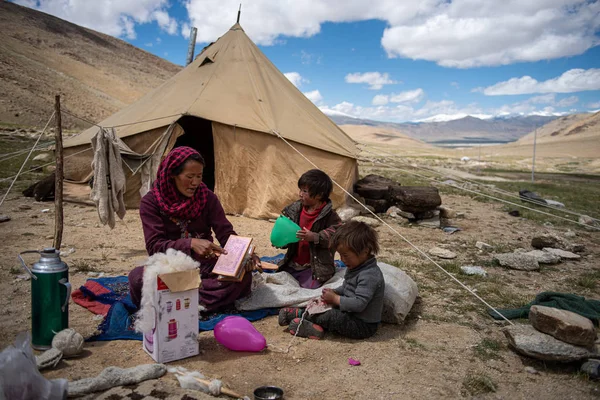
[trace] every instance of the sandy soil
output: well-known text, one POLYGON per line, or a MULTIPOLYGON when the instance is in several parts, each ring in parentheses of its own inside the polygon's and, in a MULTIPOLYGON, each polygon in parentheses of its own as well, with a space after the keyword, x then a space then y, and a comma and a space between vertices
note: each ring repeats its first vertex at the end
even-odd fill
MULTIPOLYGON (((457 398, 471 395, 465 386, 469 376, 484 374, 498 387, 495 393, 483 394, 478 398, 543 399, 588 398, 600 395, 600 384, 587 381, 574 373, 579 365, 555 366, 520 357, 508 349, 500 325, 486 315, 484 307, 429 263, 422 260, 414 250, 384 227, 378 227, 383 249, 380 259, 398 263, 419 284, 421 297, 404 325, 384 325, 373 338, 361 342, 330 335, 322 342, 296 338, 287 355, 278 350, 287 346, 291 338, 272 316, 253 324, 267 339, 270 349, 258 354, 236 353, 223 348, 215 340, 212 332, 202 332, 199 338, 201 352, 199 356, 173 363, 201 371, 211 378, 220 378, 238 392, 250 395, 255 387, 267 384, 284 387, 286 399, 359 398, 385 399, 394 398, 457 398), (477 349, 484 339, 497 341, 501 346, 490 360, 478 356, 477 349), (348 357, 361 360, 359 368, 348 365, 348 357), (530 374, 523 369, 532 365, 540 374, 530 374)), ((11 194, 3 207, 3 214, 9 214, 13 220, 1 224, 0 279, 0 344, 3 348, 13 341, 17 333, 30 328, 30 282, 18 279, 17 252, 51 245, 54 226, 54 206, 11 194)), ((391 220, 396 229, 423 250, 439 244, 458 253, 457 263, 461 265, 482 263, 491 259, 491 255, 479 252, 474 246, 475 240, 483 240, 499 249, 528 248, 532 235, 545 231, 561 233, 566 229, 545 228, 526 220, 515 219, 501 211, 501 206, 477 202, 467 197, 443 196, 444 204, 466 214, 453 222, 463 231, 450 235, 427 228, 400 226, 391 220)), ((64 251, 75 250, 64 260, 71 265, 70 279, 74 287, 82 285, 88 277, 86 273, 77 273, 74 266, 86 263, 109 275, 125 273, 146 259, 139 217, 133 209, 113 230, 99 225, 94 208, 67 203, 65 207, 64 251)), ((564 263, 539 273, 511 271, 496 267, 486 267, 491 278, 484 280, 469 280, 468 284, 482 291, 492 285, 501 293, 507 293, 527 301, 543 290, 574 291, 587 297, 600 298, 600 288, 586 289, 570 286, 569 278, 596 269, 600 238, 586 231, 578 231, 576 241, 586 244, 586 252, 582 261, 564 263)), ((71 380, 94 376, 107 366, 130 367, 152 361, 137 341, 87 342, 83 357, 62 361, 56 369, 43 373, 48 378, 64 377, 71 380)), ((231 216, 231 220, 239 234, 254 236, 261 255, 275 255, 278 251, 268 244, 271 222, 231 216)), ((70 325, 86 336, 91 335, 100 321, 88 311, 71 302, 70 325)), ((156 385, 162 389, 155 393, 176 392, 174 377, 165 375, 156 385)), ((498 307, 507 306, 495 297, 486 299, 498 307)), ((108 393, 97 398, 122 398, 108 393)))

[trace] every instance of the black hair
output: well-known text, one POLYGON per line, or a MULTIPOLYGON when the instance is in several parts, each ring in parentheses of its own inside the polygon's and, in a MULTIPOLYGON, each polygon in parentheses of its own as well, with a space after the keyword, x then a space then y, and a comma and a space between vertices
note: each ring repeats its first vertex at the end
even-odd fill
POLYGON ((172 172, 172 176, 176 176, 182 173, 183 170, 185 166, 190 160, 198 162, 204 166, 205 166, 205 162, 203 157, 198 153, 194 153, 189 156, 185 161, 175 168, 174 168, 172 172))
POLYGON ((333 184, 331 178, 323 171, 317 169, 313 169, 306 172, 299 178, 298 183, 299 188, 307 187, 311 197, 320 196, 322 201, 327 201, 333 189, 333 184))
POLYGON ((367 249, 370 255, 376 255, 379 251, 378 235, 375 230, 364 222, 354 221, 348 221, 336 230, 331 240, 331 248, 336 249, 342 244, 351 250, 357 255, 362 253, 367 249))

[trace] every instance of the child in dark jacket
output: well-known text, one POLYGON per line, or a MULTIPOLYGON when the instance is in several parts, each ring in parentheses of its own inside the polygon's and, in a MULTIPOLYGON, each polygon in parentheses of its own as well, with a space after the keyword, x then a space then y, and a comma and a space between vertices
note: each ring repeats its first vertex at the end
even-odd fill
POLYGON ((300 241, 287 246, 288 250, 284 258, 279 264, 279 271, 285 271, 291 274, 303 288, 319 288, 335 274, 334 258, 334 250, 330 250, 330 240, 337 227, 341 225, 341 220, 332 207, 332 203, 329 197, 333 189, 332 181, 326 173, 317 169, 312 169, 304 173, 298 181, 299 195, 300 199, 284 208, 282 214, 292 220, 302 228, 297 234, 300 241))
POLYGON ((338 228, 331 241, 332 248, 336 250, 347 267, 344 281, 342 285, 335 289, 323 288, 321 300, 334 308, 314 315, 307 313, 302 320, 302 315, 306 310, 297 308, 284 308, 279 311, 279 324, 283 326, 289 323, 289 329, 290 333, 303 337, 318 339, 322 338, 326 330, 354 339, 363 339, 375 335, 381 320, 385 285, 383 274, 378 266, 375 256, 379 250, 376 230, 361 222, 351 221, 338 228))

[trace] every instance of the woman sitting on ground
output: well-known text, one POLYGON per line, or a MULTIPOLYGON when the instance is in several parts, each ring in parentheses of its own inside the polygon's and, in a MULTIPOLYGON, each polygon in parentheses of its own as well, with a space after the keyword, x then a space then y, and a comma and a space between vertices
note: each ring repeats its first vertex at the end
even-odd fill
MULTIPOLYGON (((212 271, 218 256, 225 251, 213 242, 212 230, 220 244, 224 247, 230 235, 236 234, 231 223, 227 220, 222 206, 217 197, 202 181, 202 177, 205 161, 196 150, 184 146, 173 149, 161 163, 154 186, 141 200, 140 212, 147 252, 151 255, 172 248, 189 255, 199 262, 202 283, 199 289, 199 300, 208 312, 230 307, 237 299, 249 295, 251 288, 252 274, 247 272, 241 282, 220 282, 212 271)), ((140 307, 144 267, 137 267, 130 272, 129 277, 130 292, 133 303, 140 307)), ((261 264, 255 255, 251 262, 245 266, 248 272, 261 264)))

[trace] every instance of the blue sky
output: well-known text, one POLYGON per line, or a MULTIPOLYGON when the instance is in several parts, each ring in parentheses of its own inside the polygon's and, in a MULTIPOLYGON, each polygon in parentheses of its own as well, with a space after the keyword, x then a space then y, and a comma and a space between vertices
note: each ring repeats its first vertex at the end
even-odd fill
MULTIPOLYGON (((476 0, 279 0, 243 1, 241 23, 248 35, 283 73, 310 99, 328 114, 343 114, 355 117, 397 122, 427 120, 445 120, 471 115, 484 118, 512 114, 560 115, 574 112, 599 111, 600 104, 600 0, 505 0, 501 2, 476 0)), ((205 44, 218 38, 235 22, 240 0, 18 0, 15 2, 119 38, 177 64, 184 65, 191 25, 198 28, 196 54, 205 44)))

